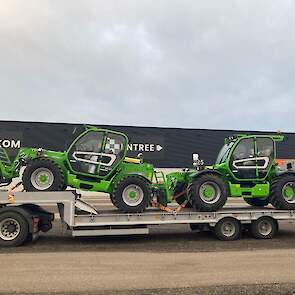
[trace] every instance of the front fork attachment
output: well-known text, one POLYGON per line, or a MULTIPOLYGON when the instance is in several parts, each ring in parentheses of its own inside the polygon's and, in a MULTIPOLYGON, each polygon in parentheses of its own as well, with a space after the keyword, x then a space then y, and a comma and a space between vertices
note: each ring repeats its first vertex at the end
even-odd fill
MULTIPOLYGON (((186 199, 185 201, 175 208, 171 208, 166 205, 163 205, 160 201, 161 197, 159 197, 159 191, 155 192, 153 199, 151 203, 152 207, 157 208, 158 208, 162 211, 164 211, 170 213, 178 213, 184 208, 185 208, 189 201, 186 199)), ((173 199, 175 200, 186 193, 186 190, 175 195, 173 195, 173 199)))

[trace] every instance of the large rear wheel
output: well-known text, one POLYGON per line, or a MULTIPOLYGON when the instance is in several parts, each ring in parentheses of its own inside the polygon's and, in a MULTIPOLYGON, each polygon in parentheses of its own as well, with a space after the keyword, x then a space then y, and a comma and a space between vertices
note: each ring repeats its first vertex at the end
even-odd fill
POLYGON ((139 176, 129 176, 124 178, 115 185, 112 195, 111 200, 115 206, 124 212, 128 213, 139 212, 143 212, 148 206, 150 202, 151 196, 151 190, 148 182, 143 178, 139 176))
POLYGON ((278 177, 274 179, 271 185, 271 192, 270 201, 273 206, 278 209, 282 209, 293 210, 295 209, 295 175, 294 175, 286 174, 288 175, 283 175, 278 177))
POLYGON ((64 177, 62 169, 49 159, 36 159, 27 165, 24 171, 22 179, 23 184, 25 191, 58 191, 62 190, 65 186, 64 181, 64 177))
POLYGON ((193 207, 198 211, 215 211, 222 208, 226 202, 227 198, 227 188, 223 180, 219 176, 212 174, 207 174, 200 177, 191 183, 188 190, 188 194, 189 198, 192 203, 193 207))

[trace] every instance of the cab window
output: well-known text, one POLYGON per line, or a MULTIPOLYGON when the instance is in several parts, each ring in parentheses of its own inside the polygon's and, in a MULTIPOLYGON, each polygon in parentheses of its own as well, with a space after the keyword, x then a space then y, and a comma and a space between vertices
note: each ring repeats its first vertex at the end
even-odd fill
POLYGON ((104 176, 108 174, 117 163, 124 157, 125 153, 125 146, 126 138, 120 134, 116 134, 108 133, 106 139, 105 146, 102 154, 101 161, 102 165, 101 163, 99 174, 100 176, 104 176), (115 159, 110 163, 110 158, 111 158, 115 159))
POLYGON ((77 172, 91 174, 96 174, 100 159, 100 155, 102 147, 103 140, 104 134, 103 132, 90 131, 78 139, 76 143, 71 147, 69 154, 69 158, 72 168, 77 172))
POLYGON ((272 164, 274 157, 274 143, 272 139, 270 138, 265 138, 261 137, 260 139, 259 136, 256 140, 257 148, 257 166, 259 177, 259 178, 263 178, 266 176, 269 169, 272 164))
POLYGON ((238 143, 233 152, 230 161, 230 166, 233 174, 239 179, 251 179, 256 178, 256 162, 254 158, 255 156, 255 151, 254 138, 245 138, 247 139, 243 139, 238 143))

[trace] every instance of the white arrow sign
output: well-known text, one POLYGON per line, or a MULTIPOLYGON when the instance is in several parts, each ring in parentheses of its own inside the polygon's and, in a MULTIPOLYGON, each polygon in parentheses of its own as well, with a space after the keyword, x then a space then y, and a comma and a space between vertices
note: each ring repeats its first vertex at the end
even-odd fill
POLYGON ((128 144, 128 149, 129 151, 144 152, 160 152, 163 148, 162 146, 158 144, 148 143, 132 143, 128 144))

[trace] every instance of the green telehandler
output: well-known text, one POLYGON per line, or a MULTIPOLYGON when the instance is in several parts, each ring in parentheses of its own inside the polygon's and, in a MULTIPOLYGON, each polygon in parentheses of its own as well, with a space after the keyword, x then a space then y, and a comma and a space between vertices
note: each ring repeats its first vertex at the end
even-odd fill
POLYGON ((199 211, 215 211, 223 207, 226 202, 228 197, 242 197, 249 204, 253 206, 265 206, 271 203, 275 208, 292 210, 295 209, 295 173, 290 162, 285 170, 279 166, 276 157, 276 143, 284 140, 284 136, 280 135, 247 135, 243 134, 224 139, 226 140, 220 151, 215 164, 210 167, 204 167, 197 154, 194 155, 196 170, 186 170, 182 172, 175 172, 167 175, 169 182, 175 183, 174 192, 174 197, 179 197, 181 203, 186 200, 188 207, 192 207, 199 211))
POLYGON ((90 191, 109 193, 112 203, 124 212, 142 212, 149 204, 152 193, 152 188, 151 184, 154 176, 154 167, 150 164, 144 163, 142 159, 126 157, 128 140, 125 134, 104 129, 100 129, 91 126, 87 126, 85 131, 75 138, 66 151, 62 152, 52 151, 39 148, 34 148, 22 147, 19 151, 14 161, 10 161, 5 149, 0 148, 0 169, 2 186, 10 183, 13 178, 18 177, 22 166, 26 166, 22 176, 22 183, 26 191, 58 191, 65 190, 68 186, 74 188, 90 191))
POLYGON ((209 167, 204 166, 196 153, 193 158, 195 168, 170 173, 166 175, 162 172, 157 172, 151 164, 145 163, 141 157, 135 158, 126 157, 128 142, 127 136, 119 132, 87 126, 85 131, 78 135, 65 152, 60 152, 36 148, 22 147, 13 161, 9 158, 5 149, 0 148, 0 179, 3 186, 10 183, 12 179, 19 176, 21 167, 25 166, 22 178, 22 183, 26 191, 60 191, 70 187, 88 191, 108 193, 113 204, 123 212, 142 212, 151 204, 168 211, 167 204, 175 200, 181 207, 191 207, 198 211, 215 211, 223 207, 228 197, 242 197, 249 204, 253 206, 265 206, 270 203, 275 207, 281 209, 295 209, 295 174, 292 168, 283 170, 276 163, 276 143, 283 141, 284 137, 280 135, 239 135, 226 139, 214 165, 209 167))

